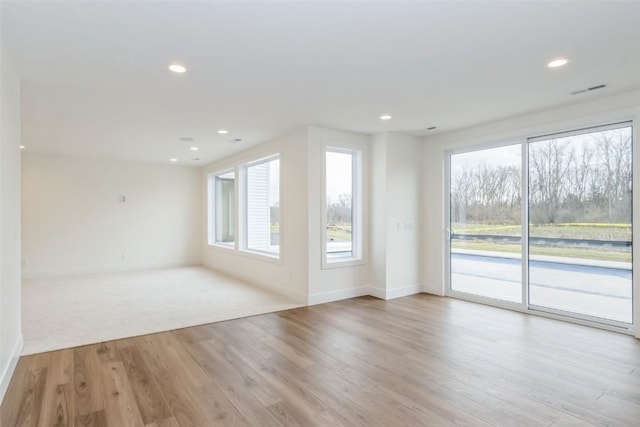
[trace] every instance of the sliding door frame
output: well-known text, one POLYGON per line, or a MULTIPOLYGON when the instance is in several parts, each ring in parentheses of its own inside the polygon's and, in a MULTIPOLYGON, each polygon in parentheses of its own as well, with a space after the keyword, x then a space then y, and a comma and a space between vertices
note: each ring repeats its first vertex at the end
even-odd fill
POLYGON ((444 292, 446 296, 559 320, 632 335, 640 338, 640 329, 638 325, 640 318, 640 292, 636 273, 640 259, 640 249, 636 244, 640 239, 640 226, 635 226, 634 205, 640 198, 637 194, 640 184, 640 155, 636 145, 638 141, 638 120, 634 117, 627 117, 593 123, 581 126, 569 125, 564 130, 555 130, 545 133, 538 132, 537 135, 525 136, 481 144, 472 145, 444 151, 444 253, 444 292), (605 128, 618 123, 630 123, 632 130, 632 270, 632 320, 631 324, 539 306, 531 306, 529 302, 529 162, 529 141, 543 135, 552 136, 560 134, 583 133, 591 129, 605 128), (521 284, 522 295, 521 302, 517 303, 453 290, 451 276, 451 161, 453 155, 513 145, 521 145, 521 284))
MULTIPOLYGON (((522 298, 520 303, 457 291, 452 289, 451 270, 451 158, 455 155, 496 148, 519 145, 521 158, 521 212, 522 204, 525 200, 524 195, 526 191, 524 184, 526 178, 524 175, 526 158, 524 150, 527 142, 527 138, 513 138, 445 151, 445 201, 444 205, 445 211, 445 229, 444 233, 445 247, 445 296, 453 297, 470 301, 523 312, 528 311, 525 302, 528 298, 528 292, 521 282, 522 298)), ((528 273, 528 268, 522 268, 525 261, 524 255, 528 249, 525 245, 528 241, 528 236, 525 236, 526 224, 524 220, 528 219, 528 208, 526 212, 522 212, 521 221, 521 268, 523 281, 528 273)))
MULTIPOLYGON (((538 305, 534 305, 528 304, 528 309, 532 311, 548 313, 564 317, 576 318, 594 325, 607 325, 617 330, 622 329, 623 332, 633 333, 634 325, 636 319, 634 315, 635 307, 635 292, 634 279, 635 263, 633 230, 637 227, 634 226, 633 205, 635 186, 635 160, 634 155, 636 150, 634 149, 635 129, 633 120, 623 120, 621 121, 612 121, 606 124, 576 128, 568 131, 556 132, 549 134, 534 136, 527 138, 527 163, 529 158, 528 153, 530 145, 533 143, 546 141, 555 138, 563 138, 576 135, 584 135, 590 133, 631 127, 632 137, 631 151, 632 173, 631 219, 632 233, 632 292, 631 323, 627 323, 610 319, 601 318, 585 314, 538 305)), ((529 203, 527 203, 527 211, 529 211, 529 203)), ((528 282, 524 282, 527 284, 526 288, 529 289, 528 282)), ((529 271, 529 265, 526 270, 529 271)))

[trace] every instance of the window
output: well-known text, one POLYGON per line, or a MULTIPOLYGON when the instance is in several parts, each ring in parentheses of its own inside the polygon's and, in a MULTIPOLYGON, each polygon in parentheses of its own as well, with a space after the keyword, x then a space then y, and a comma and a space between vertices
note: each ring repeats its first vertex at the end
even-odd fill
POLYGON ((280 162, 279 157, 270 157, 244 166, 245 176, 244 196, 245 230, 244 249, 280 255, 280 162))
POLYGON ((214 202, 213 209, 213 243, 231 246, 235 246, 235 172, 231 171, 226 173, 212 176, 213 198, 214 202))
POLYGON ((361 219, 360 184, 360 152, 341 148, 327 148, 325 152, 323 220, 323 263, 324 267, 340 262, 361 260, 361 233, 362 223, 361 219))

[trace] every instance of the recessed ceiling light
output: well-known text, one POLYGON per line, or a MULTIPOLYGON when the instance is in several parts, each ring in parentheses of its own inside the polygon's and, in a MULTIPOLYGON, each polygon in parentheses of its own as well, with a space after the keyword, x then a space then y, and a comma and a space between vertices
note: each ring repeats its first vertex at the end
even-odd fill
POLYGON ((182 65, 178 64, 176 64, 175 63, 168 66, 169 70, 176 73, 184 73, 186 72, 186 68, 182 65))
POLYGON ((24 145, 20 145, 20 149, 24 149, 27 147, 24 145))
POLYGON ((190 147, 190 150, 193 151, 198 151, 199 149, 198 147, 194 146, 190 147))
POLYGON ((547 66, 550 68, 555 68, 560 67, 566 65, 569 61, 565 58, 557 58, 548 63, 547 66))
POLYGON ((216 132, 219 134, 228 134, 229 132, 229 131, 224 129, 220 129, 216 132))
POLYGON ((179 160, 176 158, 170 158, 169 161, 172 162, 176 162, 179 160))
POLYGON ((380 119, 383 120, 389 120, 393 117, 392 116, 388 114, 384 114, 380 116, 380 119))
POLYGON ((194 138, 188 137, 180 137, 179 140, 183 142, 193 142, 194 140, 194 138))

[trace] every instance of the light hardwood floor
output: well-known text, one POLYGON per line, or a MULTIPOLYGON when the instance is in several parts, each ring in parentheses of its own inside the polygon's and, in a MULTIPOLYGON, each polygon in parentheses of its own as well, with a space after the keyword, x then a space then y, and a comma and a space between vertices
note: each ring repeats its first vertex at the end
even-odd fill
POLYGON ((573 426, 640 426, 640 342, 632 337, 452 299, 421 295, 386 301, 366 297, 47 353, 22 357, 0 412, 1 426, 107 425, 112 426, 210 426, 219 425, 288 426, 446 426, 450 425, 573 426))

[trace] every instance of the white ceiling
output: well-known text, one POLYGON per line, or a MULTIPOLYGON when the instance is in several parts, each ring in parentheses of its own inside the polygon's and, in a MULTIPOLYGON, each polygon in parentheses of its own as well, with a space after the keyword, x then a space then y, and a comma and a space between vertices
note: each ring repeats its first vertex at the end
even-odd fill
POLYGON ((440 132, 569 103, 579 102, 640 88, 640 2, 400 2, 263 2, 2 1, 3 42, 9 43, 23 81, 23 140, 29 151, 165 162, 171 157, 180 158, 180 164, 199 165, 263 141, 301 125, 311 124, 366 133, 394 130, 423 134, 428 126, 437 126, 440 132), (545 63, 557 56, 567 56, 571 62, 562 69, 549 70, 545 63), (608 88, 576 96, 569 92, 605 82, 608 88), (189 68, 183 76, 168 72, 167 66, 176 60, 189 68), (178 137, 193 137, 201 150, 194 154, 178 137), (380 113, 391 112, 393 119, 382 123, 380 113), (217 135, 217 128, 230 129, 229 135, 217 135), (233 138, 244 138, 241 144, 228 143, 233 138))

